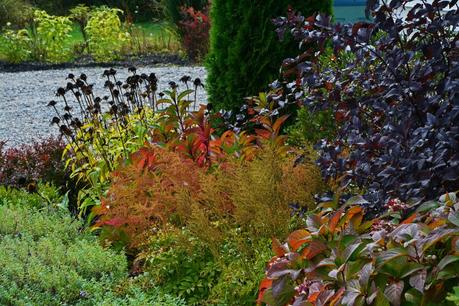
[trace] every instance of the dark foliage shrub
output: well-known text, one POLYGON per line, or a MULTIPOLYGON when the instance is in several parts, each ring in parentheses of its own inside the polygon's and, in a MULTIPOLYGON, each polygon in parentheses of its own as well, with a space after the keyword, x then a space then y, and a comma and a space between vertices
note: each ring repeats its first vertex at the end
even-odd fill
POLYGON ((292 83, 276 83, 283 94, 277 98, 280 103, 303 103, 313 111, 327 110, 332 112, 338 127, 337 136, 334 140, 320 142, 320 163, 324 177, 342 180, 343 186, 356 185, 366 190, 365 198, 379 210, 391 198, 429 200, 449 190, 457 190, 459 185, 459 64, 458 7, 453 2, 434 0, 432 4, 418 3, 404 15, 397 14, 409 1, 394 0, 374 7, 374 23, 361 22, 351 25, 331 24, 330 18, 323 16, 306 18, 292 12, 285 18, 279 18, 276 22, 281 35, 288 30, 303 45, 314 45, 319 49, 308 49, 295 58, 283 61, 284 74, 298 76, 292 83), (323 55, 336 65, 321 65, 323 55), (330 45, 334 49, 331 55, 327 49, 330 45))
POLYGON ((207 54, 209 47, 209 41, 210 21, 208 15, 208 7, 204 7, 202 11, 194 9, 193 7, 182 7, 181 14, 182 12, 182 19, 179 23, 179 32, 182 40, 182 44, 186 51, 188 58, 194 61, 198 61, 204 58, 207 54))
POLYGON ((32 144, 19 147, 9 148, 5 148, 5 143, 0 143, 0 185, 20 188, 25 187, 30 184, 40 182, 51 183, 58 187, 65 187, 68 179, 68 174, 65 168, 64 162, 62 160, 62 155, 66 144, 59 138, 52 137, 41 141, 36 141, 32 144))
POLYGON ((213 0, 211 7, 211 18, 212 24, 210 44, 210 54, 208 60, 208 88, 211 102, 219 109, 225 109, 229 110, 241 106, 244 102, 243 98, 253 95, 265 90, 268 83, 279 77, 279 66, 285 57, 293 56, 298 53, 298 49, 292 39, 287 39, 282 43, 277 39, 272 19, 285 13, 290 5, 308 16, 316 12, 331 14, 332 1, 310 1, 270 0, 245 1, 213 0))
POLYGON ((277 254, 269 263, 266 275, 260 286, 259 304, 276 305, 428 305, 452 305, 444 300, 446 296, 456 285, 459 279, 458 271, 459 267, 458 245, 459 227, 459 203, 454 192, 441 197, 438 201, 427 201, 413 213, 413 207, 394 200, 388 204, 389 215, 370 221, 364 221, 364 210, 358 206, 331 212, 323 211, 317 214, 311 214, 307 217, 306 228, 291 233, 284 245, 278 242, 273 243, 273 251, 277 254))

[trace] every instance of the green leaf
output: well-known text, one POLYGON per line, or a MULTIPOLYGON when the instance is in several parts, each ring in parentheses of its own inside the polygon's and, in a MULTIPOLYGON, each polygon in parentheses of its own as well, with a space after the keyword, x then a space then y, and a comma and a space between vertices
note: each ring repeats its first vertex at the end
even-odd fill
POLYGON ((177 101, 180 101, 185 97, 193 93, 195 91, 190 89, 189 89, 187 90, 186 90, 180 93, 177 99, 179 100, 177 101))
POLYGON ((380 266, 386 264, 387 262, 402 256, 408 256, 408 252, 406 249, 400 248, 393 248, 395 249, 390 249, 381 253, 377 258, 377 264, 380 266))
POLYGON ((448 255, 441 260, 437 266, 439 270, 442 270, 448 265, 459 260, 459 256, 449 255, 448 255))

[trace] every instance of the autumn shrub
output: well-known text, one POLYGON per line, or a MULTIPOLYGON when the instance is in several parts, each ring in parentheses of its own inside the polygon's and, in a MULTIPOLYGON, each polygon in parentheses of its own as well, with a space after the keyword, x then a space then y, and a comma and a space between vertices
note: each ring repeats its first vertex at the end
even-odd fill
POLYGON ((287 305, 293 303, 309 303, 313 305, 411 305, 436 303, 444 305, 446 296, 457 283, 459 276, 457 272, 459 262, 458 249, 459 228, 458 215, 459 205, 455 192, 443 196, 437 201, 430 201, 414 207, 397 199, 389 201, 387 215, 371 221, 364 221, 364 210, 356 205, 329 212, 327 210, 307 216, 306 228, 292 232, 284 244, 276 242, 272 245, 276 256, 269 263, 265 280, 261 281, 259 303, 270 305, 287 305))
POLYGON ((209 46, 209 42, 210 20, 208 14, 208 7, 204 7, 202 10, 198 10, 192 7, 182 7, 182 19, 178 25, 180 35, 182 39, 182 44, 186 51, 188 58, 194 61, 198 61, 204 59, 208 52, 209 46))
POLYGON ((458 120, 459 110, 457 93, 458 31, 457 22, 458 8, 455 2, 443 1, 424 2, 415 5, 404 14, 399 14, 411 1, 381 1, 369 1, 374 17, 374 22, 359 22, 352 25, 333 24, 331 19, 321 15, 308 18, 292 12, 286 17, 276 20, 279 34, 292 33, 302 46, 310 45, 318 48, 304 48, 297 57, 284 61, 283 73, 294 78, 291 82, 278 82, 274 84, 276 94, 271 97, 281 104, 296 103, 305 105, 314 113, 328 111, 335 119, 337 128, 336 137, 320 142, 320 163, 323 175, 332 180, 339 179, 343 186, 357 186, 364 190, 366 204, 375 208, 373 213, 379 213, 390 198, 426 200, 433 199, 449 190, 459 190, 459 174, 457 164, 458 120), (323 57, 327 58, 330 65, 323 65, 323 57))
POLYGON ((178 154, 158 147, 144 148, 132 156, 132 163, 123 167, 114 172, 111 187, 107 195, 103 200, 101 206, 96 209, 97 214, 102 216, 95 225, 100 227, 107 226, 115 228, 121 235, 126 235, 129 243, 136 247, 147 238, 148 234, 152 234, 164 227, 171 215, 176 210, 176 193, 183 189, 196 192, 199 190, 198 173, 200 169, 192 161, 181 158, 178 154))

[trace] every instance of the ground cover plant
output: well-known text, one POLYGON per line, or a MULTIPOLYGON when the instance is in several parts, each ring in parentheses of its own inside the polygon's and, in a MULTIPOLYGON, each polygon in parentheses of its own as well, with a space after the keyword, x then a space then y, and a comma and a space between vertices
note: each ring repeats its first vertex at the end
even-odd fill
POLYGON ((65 201, 53 187, 40 186, 38 194, 29 194, 23 191, 13 191, 0 186, 0 217, 2 221, 0 228, 0 266, 2 272, 0 278, 0 303, 7 305, 29 304, 61 305, 65 304, 80 305, 143 305, 147 303, 151 305, 180 305, 181 301, 153 290, 149 295, 141 291, 139 287, 131 286, 127 280, 127 262, 124 255, 101 247, 94 236, 89 233, 81 233, 82 224, 68 214, 65 201))

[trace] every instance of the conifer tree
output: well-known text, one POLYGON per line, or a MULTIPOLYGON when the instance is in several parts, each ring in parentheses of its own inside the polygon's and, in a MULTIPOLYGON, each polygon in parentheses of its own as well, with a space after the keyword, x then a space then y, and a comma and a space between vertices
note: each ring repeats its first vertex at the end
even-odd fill
POLYGON ((278 78, 279 70, 283 60, 288 57, 293 57, 298 54, 298 44, 294 42, 292 37, 287 37, 281 42, 276 34, 273 19, 279 16, 285 16, 289 7, 299 11, 305 16, 310 16, 317 12, 322 12, 330 15, 332 11, 332 0, 212 0, 211 13, 211 50, 207 60, 208 74, 208 87, 209 99, 213 104, 215 109, 236 109, 244 103, 244 97, 256 95, 267 88, 270 82, 278 78))

